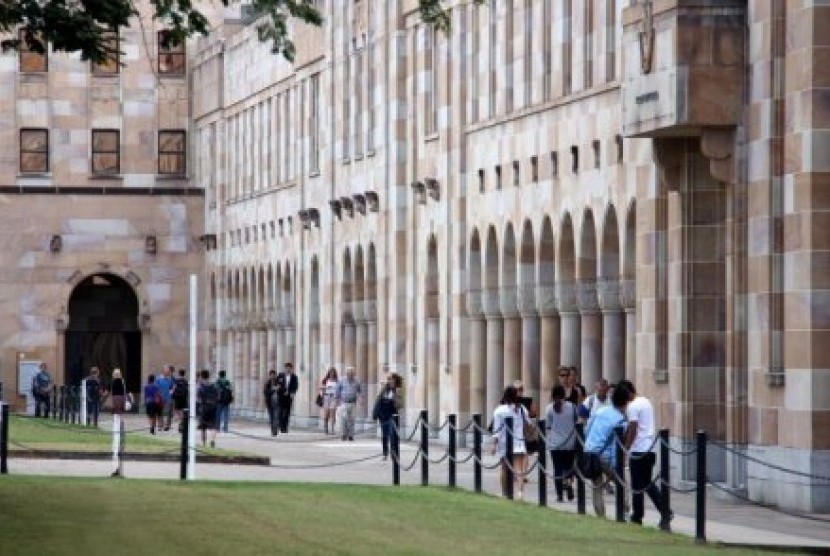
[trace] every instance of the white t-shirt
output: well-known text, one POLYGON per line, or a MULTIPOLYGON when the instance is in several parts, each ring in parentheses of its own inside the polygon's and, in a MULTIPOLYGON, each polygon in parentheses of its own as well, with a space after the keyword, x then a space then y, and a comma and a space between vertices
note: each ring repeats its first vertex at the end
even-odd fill
POLYGON ((655 434, 655 427, 654 412, 652 404, 647 398, 638 395, 635 399, 630 402, 627 407, 626 412, 629 423, 636 422, 636 435, 631 447, 631 452, 647 452, 651 450, 655 434))
POLYGON ((524 439, 524 423, 529 420, 526 412, 521 404, 510 405, 506 404, 502 404, 497 407, 493 415, 493 435, 498 443, 498 452, 503 458, 506 454, 507 439, 506 418, 513 417, 513 454, 522 454, 526 453, 526 449, 524 439))

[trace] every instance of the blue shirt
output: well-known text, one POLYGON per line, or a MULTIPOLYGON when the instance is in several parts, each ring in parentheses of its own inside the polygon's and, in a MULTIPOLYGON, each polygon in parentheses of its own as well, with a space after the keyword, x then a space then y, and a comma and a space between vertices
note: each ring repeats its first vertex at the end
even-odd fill
POLYGON ((625 416, 616 408, 611 406, 601 408, 594 412, 588 422, 585 437, 585 451, 599 454, 602 460, 609 462, 613 466, 616 462, 616 445, 613 439, 614 435, 614 429, 618 426, 624 426, 625 422, 625 416))
POLYGON ((173 379, 163 376, 161 376, 155 380, 155 383, 158 387, 161 393, 163 399, 165 403, 169 402, 171 398, 171 391, 173 384, 173 379))

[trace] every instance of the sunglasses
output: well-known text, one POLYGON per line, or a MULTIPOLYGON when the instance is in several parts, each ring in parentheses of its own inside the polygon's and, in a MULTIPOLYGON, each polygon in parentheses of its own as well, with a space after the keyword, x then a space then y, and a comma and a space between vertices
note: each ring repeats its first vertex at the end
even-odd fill
POLYGON ((559 377, 562 378, 566 378, 570 376, 569 374, 565 373, 563 374, 559 374, 559 377))

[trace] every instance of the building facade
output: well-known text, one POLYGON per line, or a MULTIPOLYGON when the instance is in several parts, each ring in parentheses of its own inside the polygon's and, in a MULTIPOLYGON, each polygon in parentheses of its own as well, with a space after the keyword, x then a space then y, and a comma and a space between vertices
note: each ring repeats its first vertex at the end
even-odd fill
POLYGON ((191 183, 189 82, 186 46, 166 48, 160 42, 164 31, 152 21, 152 12, 142 7, 142 15, 117 33, 119 54, 101 65, 62 53, 8 52, 0 55, 0 198, 2 202, 2 306, 5 317, 0 325, 0 380, 5 385, 4 400, 17 402, 16 392, 30 393, 30 385, 17 375, 20 361, 46 362, 57 385, 76 384, 96 364, 107 377, 115 366, 123 369, 130 391, 138 393, 147 375, 163 363, 186 364, 188 349, 187 326, 187 274, 202 272, 203 248, 199 240, 204 228, 203 191, 191 183))
MULTIPOLYGON (((830 152, 825 47, 830 10, 820 2, 562 0, 506 0, 481 4, 448 1, 453 29, 444 35, 420 23, 415 0, 319 2, 327 21, 322 28, 294 28, 298 58, 290 65, 258 42, 255 22, 229 22, 201 44, 192 62, 194 136, 198 186, 206 190, 205 233, 215 247, 205 254, 206 358, 214 367, 227 369, 238 386, 237 408, 245 415, 263 415, 261 388, 268 371, 291 360, 299 370, 298 418, 315 419, 314 394, 326 368, 354 366, 368 387, 369 401, 387 370, 404 375, 408 422, 424 407, 434 425, 456 412, 463 424, 471 414, 492 412, 505 385, 520 378, 531 396, 544 405, 561 364, 579 366, 583 383, 630 378, 655 404, 659 425, 670 428, 675 446, 688 446, 699 428, 711 435, 710 476, 761 501, 812 510, 830 509, 830 488, 753 462, 744 457, 826 477, 830 464, 830 308, 830 152)), ((691 461, 677 457, 675 478, 691 477, 691 461)))

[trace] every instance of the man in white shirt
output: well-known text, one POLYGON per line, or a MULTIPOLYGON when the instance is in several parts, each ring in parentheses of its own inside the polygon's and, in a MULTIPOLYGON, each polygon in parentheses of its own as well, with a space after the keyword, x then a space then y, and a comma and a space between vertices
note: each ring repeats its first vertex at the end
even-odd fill
POLYGON ((647 398, 637 395, 634 385, 630 381, 624 380, 617 386, 628 391, 630 395, 630 400, 626 410, 628 425, 625 437, 625 445, 629 455, 632 495, 632 513, 630 519, 632 523, 641 524, 644 516, 644 491, 648 494, 654 505, 661 515, 659 526, 662 530, 669 531, 673 513, 666 505, 656 484, 652 482, 652 475, 655 462, 655 455, 652 449, 655 436, 655 423, 653 406, 647 398))

